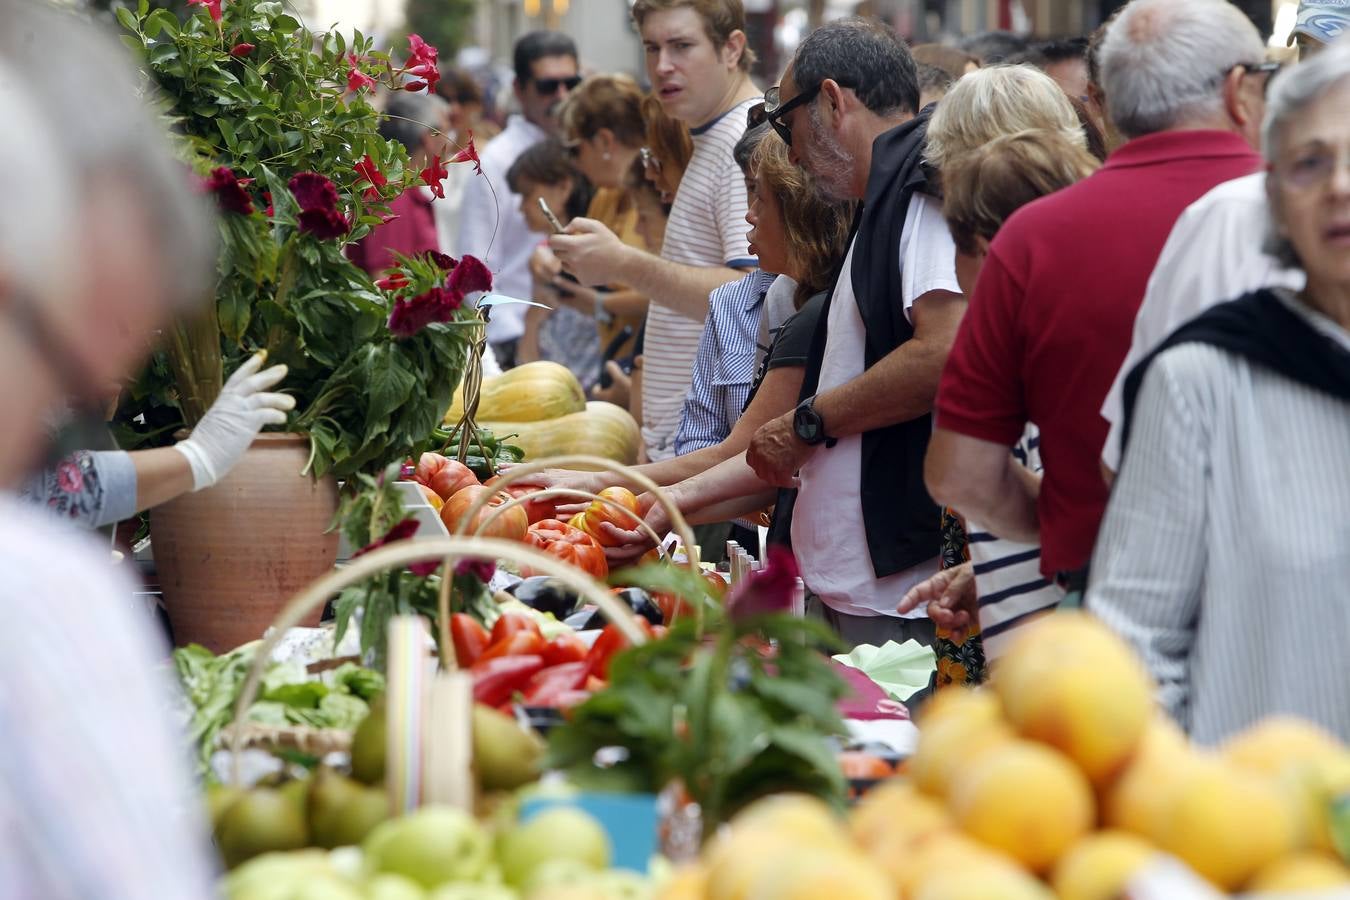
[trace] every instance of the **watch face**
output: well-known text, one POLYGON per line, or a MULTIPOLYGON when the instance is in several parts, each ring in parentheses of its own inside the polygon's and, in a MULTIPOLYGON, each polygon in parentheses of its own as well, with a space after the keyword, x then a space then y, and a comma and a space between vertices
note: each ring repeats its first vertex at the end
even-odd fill
POLYGON ((814 410, 804 409, 799 409, 795 417, 794 426, 797 435, 805 442, 810 443, 819 439, 820 423, 818 416, 813 414, 814 410))

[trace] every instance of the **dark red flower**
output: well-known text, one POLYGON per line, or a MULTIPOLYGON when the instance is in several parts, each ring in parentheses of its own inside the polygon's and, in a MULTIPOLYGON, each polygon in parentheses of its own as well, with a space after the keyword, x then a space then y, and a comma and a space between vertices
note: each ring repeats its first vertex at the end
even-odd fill
POLYGON ((337 208, 338 196, 336 188, 328 178, 316 172, 302 172, 292 177, 287 185, 294 196, 300 209, 306 211, 314 210, 336 212, 337 208))
POLYGON ((431 323, 448 321, 461 306, 463 301, 463 295, 447 291, 439 287, 435 287, 415 297, 397 300, 388 321, 388 329, 398 337, 411 337, 431 323))
POLYGON ((350 230, 350 222, 336 210, 324 209, 301 210, 297 218, 298 226, 300 231, 311 234, 320 239, 331 239, 340 237, 347 234, 350 230))
POLYGON ((379 195, 378 189, 387 185, 387 178, 379 171, 370 155, 366 154, 361 162, 357 163, 354 169, 360 177, 360 181, 366 181, 371 185, 364 193, 365 199, 371 199, 379 195))
POLYGON ((467 146, 461 149, 449 162, 453 163, 472 162, 474 166, 476 174, 482 175, 482 169, 481 164, 473 139, 471 130, 468 134, 468 141, 467 146))
POLYGON ((265 211, 265 215, 269 218, 272 218, 274 214, 274 209, 272 201, 272 196, 270 192, 264 192, 262 195, 267 204, 265 211))
POLYGON ((199 5, 205 7, 213 21, 219 23, 222 18, 222 0, 188 0, 188 5, 199 5))
POLYGON ((431 188, 434 197, 444 199, 445 195, 442 182, 449 172, 443 167, 440 155, 433 155, 430 165, 419 173, 422 181, 431 188))
POLYGON ((492 560, 480 558, 466 558, 455 564, 454 573, 455 577, 472 576, 485 584, 490 582, 496 571, 496 565, 492 560))
POLYGON ((484 263, 474 256, 465 255, 450 274, 447 287, 450 291, 463 295, 479 291, 487 291, 492 289, 492 275, 484 263))
POLYGON ((441 253, 437 251, 429 251, 427 255, 439 268, 447 272, 453 271, 458 265, 458 260, 446 254, 441 253))
POLYGON ((245 215, 254 213, 254 206, 244 186, 251 183, 251 179, 239 180, 229 167, 221 166, 214 169, 204 181, 204 187, 213 193, 220 207, 225 211, 245 215))
MULTIPOLYGON (((373 541, 353 554, 351 558, 354 559, 387 545, 395 542, 412 538, 420 528, 420 522, 410 517, 404 519, 397 523, 382 537, 373 541)), ((410 564, 408 568, 414 575, 425 577, 435 571, 441 563, 435 560, 410 564)))
POLYGON ((352 93, 358 92, 364 88, 372 90, 376 89, 376 83, 374 79, 360 70, 360 69, 354 66, 348 71, 347 82, 347 90, 352 93))
POLYGON ((383 278, 379 279, 374 282, 377 287, 384 290, 392 291, 396 291, 406 286, 410 283, 408 278, 403 272, 395 271, 383 278))
POLYGON ((403 86, 403 90, 410 92, 420 92, 428 88, 428 81, 417 80, 417 81, 408 82, 403 86))
POLYGON ((729 615, 733 620, 743 620, 760 615, 789 612, 792 606, 793 594, 800 573, 796 559, 791 551, 779 545, 773 545, 768 548, 764 568, 749 575, 727 601, 726 607, 729 615))
POLYGON ((256 48, 254 44, 245 42, 241 42, 234 45, 229 51, 229 55, 233 57, 240 58, 245 57, 252 53, 256 48))

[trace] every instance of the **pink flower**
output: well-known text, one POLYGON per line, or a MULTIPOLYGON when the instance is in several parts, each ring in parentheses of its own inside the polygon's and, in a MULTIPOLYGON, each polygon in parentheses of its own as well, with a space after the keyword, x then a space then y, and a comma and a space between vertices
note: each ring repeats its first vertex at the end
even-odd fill
POLYGON ((234 45, 229 51, 229 55, 236 58, 240 58, 245 57, 252 53, 256 48, 254 44, 245 42, 241 42, 234 45))
POLYGON ((461 149, 450 161, 452 163, 473 162, 476 174, 481 175, 483 174, 480 160, 474 144, 472 132, 468 132, 468 142, 467 146, 461 149))
POLYGON ((434 197, 444 199, 445 195, 442 182, 449 172, 443 167, 440 155, 433 155, 430 166, 422 170, 419 174, 422 181, 431 188, 434 197))
POLYGON ((83 475, 78 463, 72 460, 66 460, 59 464, 56 471, 58 488, 65 493, 78 493, 83 490, 83 475))
POLYGON ((371 199, 379 195, 378 189, 387 185, 387 179, 377 168, 370 155, 366 154, 361 162, 357 163, 354 169, 360 177, 358 184, 362 181, 368 182, 370 186, 364 193, 365 199, 371 199))
POLYGON ((462 296, 474 292, 492 290, 492 275, 484 263, 474 256, 465 255, 450 274, 447 286, 449 290, 462 296))
POLYGON ((219 23, 222 18, 222 0, 188 0, 188 6, 199 5, 205 7, 213 21, 219 23))
POLYGON ((388 321, 388 329, 397 337, 411 337, 433 322, 444 322, 449 320, 462 305, 463 296, 450 293, 439 287, 435 287, 424 293, 414 297, 396 300, 388 321))
POLYGON ((377 87, 374 79, 360 70, 360 69, 354 66, 348 71, 347 82, 347 90, 352 93, 358 93, 362 88, 373 90, 377 87))
POLYGON ((254 206, 244 186, 251 183, 251 179, 239 180, 229 167, 221 166, 214 169, 203 183, 204 188, 214 194, 218 204, 225 211, 247 216, 254 212, 254 206))
MULTIPOLYGON (((437 67, 438 51, 434 46, 427 44, 418 34, 410 34, 408 38, 410 54, 407 71, 426 82, 425 87, 430 91, 434 91, 437 83, 440 79, 440 74, 437 67)), ((405 90, 417 90, 421 89, 408 86, 405 90)))

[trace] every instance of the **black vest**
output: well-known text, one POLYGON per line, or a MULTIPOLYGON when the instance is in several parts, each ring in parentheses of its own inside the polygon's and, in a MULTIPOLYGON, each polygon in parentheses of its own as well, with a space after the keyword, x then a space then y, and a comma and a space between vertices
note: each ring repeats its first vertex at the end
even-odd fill
MULTIPOLYGON (((879 136, 874 143, 866 196, 855 220, 851 272, 844 274, 841 267, 835 278, 851 277, 866 336, 864 366, 869 368, 914 335, 903 307, 899 250, 909 204, 915 192, 937 193, 921 160, 932 105, 915 118, 879 136)), ((869 549, 876 577, 885 578, 940 555, 940 512, 923 483, 923 465, 932 429, 931 414, 919 418, 862 434, 860 499, 869 549)), ((825 353, 827 328, 819 327, 807 363, 801 400, 815 395, 825 353)), ((827 320, 834 291, 832 286, 821 314, 822 327, 827 320)), ((818 452, 835 452, 822 447, 818 452)))

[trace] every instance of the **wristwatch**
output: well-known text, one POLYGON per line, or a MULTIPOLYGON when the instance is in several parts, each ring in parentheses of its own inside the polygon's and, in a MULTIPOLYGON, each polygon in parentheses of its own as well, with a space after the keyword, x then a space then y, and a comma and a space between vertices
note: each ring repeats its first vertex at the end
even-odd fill
POLYGON ((809 446, 823 444, 828 448, 832 447, 837 443, 837 439, 829 436, 826 432, 824 420, 814 407, 814 396, 801 402, 795 409, 793 423, 795 433, 799 439, 809 446))

